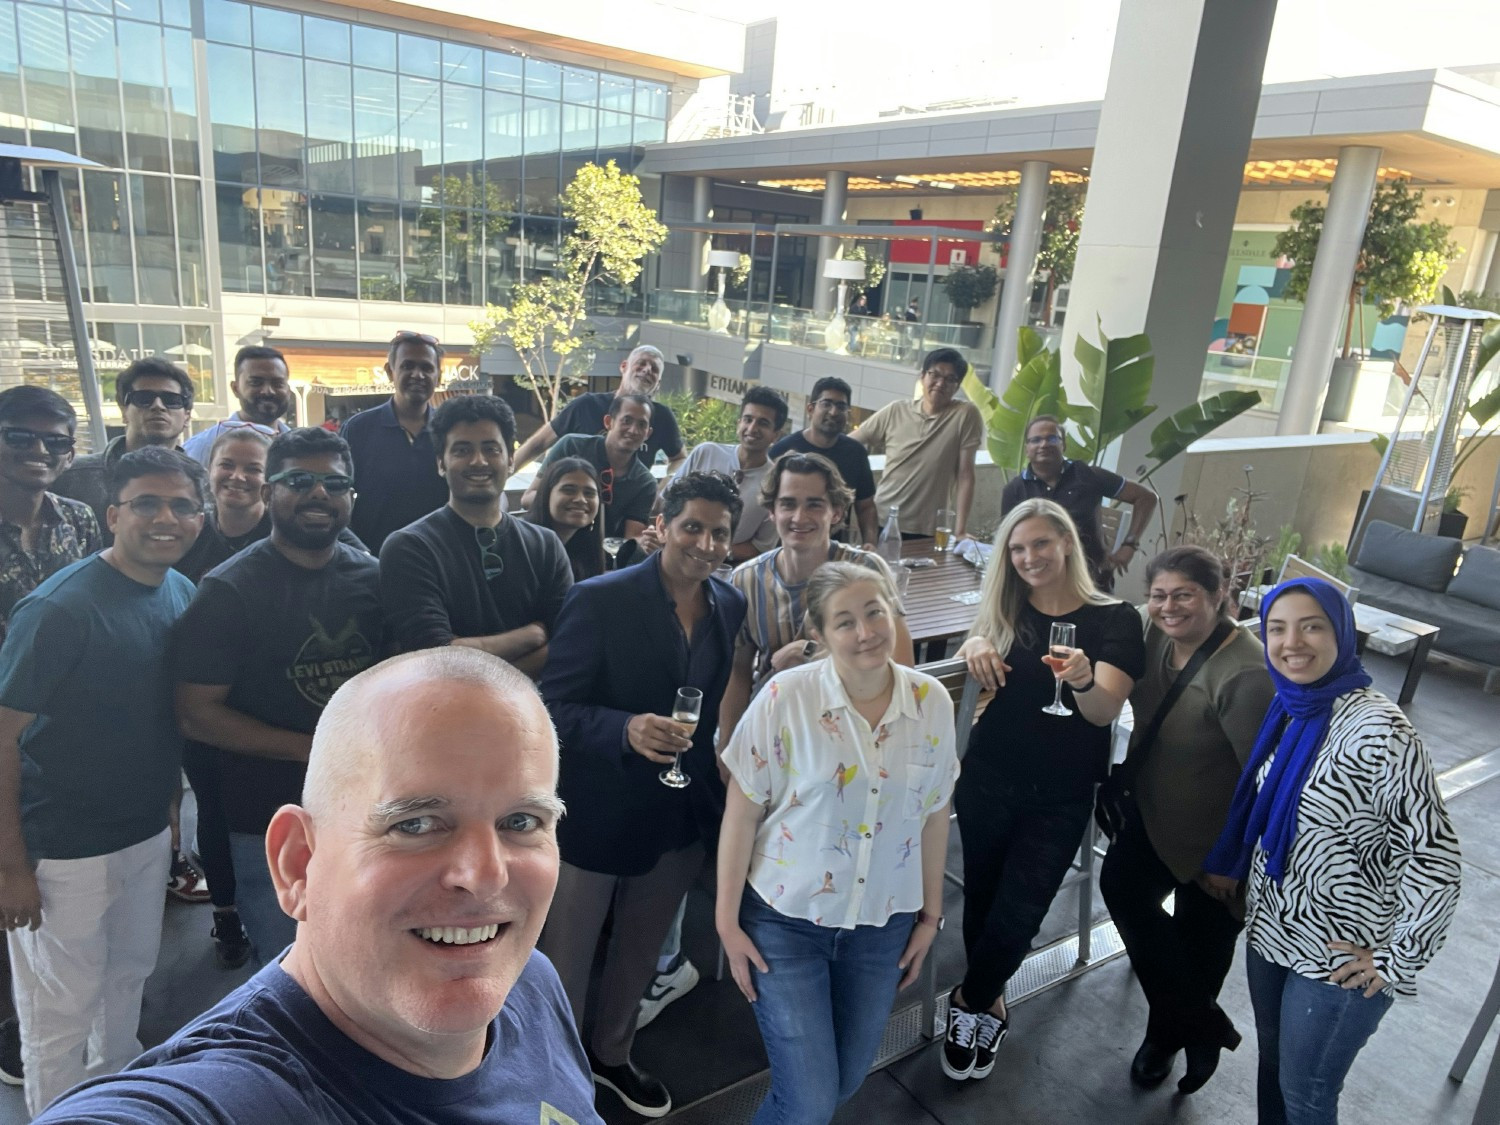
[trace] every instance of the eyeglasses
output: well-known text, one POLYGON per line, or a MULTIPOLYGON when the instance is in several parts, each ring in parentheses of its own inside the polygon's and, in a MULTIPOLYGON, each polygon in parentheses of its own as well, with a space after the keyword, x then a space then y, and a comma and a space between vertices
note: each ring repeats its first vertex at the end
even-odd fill
POLYGON ((339 495, 351 491, 354 481, 350 475, 339 473, 325 473, 302 469, 287 469, 267 478, 267 483, 275 484, 280 483, 297 492, 309 492, 319 483, 329 495, 339 495))
POLYGON ((59 456, 75 450, 75 440, 71 435, 39 432, 23 428, 0 427, 0 438, 6 446, 19 450, 31 450, 39 440, 46 452, 50 455, 59 456))
POLYGON ((1056 434, 1050 434, 1028 437, 1025 439, 1025 443, 1028 448, 1037 448, 1050 445, 1055 446, 1059 446, 1063 444, 1063 436, 1056 434))
POLYGON ((475 538, 481 554, 481 562, 487 578, 499 577, 504 571, 504 559, 497 553, 498 533, 495 527, 475 527, 475 538))
POLYGON ((129 391, 125 397, 125 405, 148 410, 159 400, 166 410, 183 410, 189 405, 186 395, 175 392, 144 390, 129 391))
POLYGON ((135 497, 123 503, 131 508, 134 513, 145 519, 155 519, 164 509, 168 509, 175 518, 182 520, 194 518, 203 515, 204 507, 196 501, 181 497, 167 498, 149 494, 135 497))
POLYGON ((923 373, 923 378, 930 378, 939 383, 947 384, 956 386, 962 382, 962 377, 956 374, 944 374, 935 370, 928 370, 923 373))
POLYGON ((850 411, 852 405, 848 402, 839 400, 830 400, 825 398, 814 401, 813 406, 833 413, 846 413, 850 411))
POLYGON ((612 504, 614 488, 614 472, 612 467, 606 467, 600 473, 600 492, 601 502, 606 506, 612 504))
POLYGON ((433 335, 407 330, 402 330, 395 335, 390 342, 393 345, 410 341, 417 341, 436 348, 440 345, 438 339, 433 335))

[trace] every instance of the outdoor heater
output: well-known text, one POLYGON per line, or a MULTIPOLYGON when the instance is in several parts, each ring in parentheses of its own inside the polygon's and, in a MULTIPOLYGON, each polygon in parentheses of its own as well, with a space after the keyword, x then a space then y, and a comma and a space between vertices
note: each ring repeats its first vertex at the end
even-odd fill
POLYGON ((732 317, 724 299, 726 271, 738 268, 740 255, 737 251, 727 250, 711 250, 709 254, 709 267, 717 270, 717 296, 708 313, 707 319, 710 330, 718 334, 727 334, 732 317))
POLYGON ((856 259, 830 259, 824 264, 823 277, 838 281, 834 315, 824 330, 825 349, 832 354, 848 355, 848 333, 844 313, 848 282, 853 281, 863 281, 866 275, 866 262, 856 259))

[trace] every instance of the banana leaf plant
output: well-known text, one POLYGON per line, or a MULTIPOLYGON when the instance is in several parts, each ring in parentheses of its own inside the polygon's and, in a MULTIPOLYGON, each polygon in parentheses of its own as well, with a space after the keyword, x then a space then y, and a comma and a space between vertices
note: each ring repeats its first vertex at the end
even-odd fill
POLYGON ((1009 475, 1017 474, 1026 466, 1024 434, 1032 420, 1040 415, 1065 416, 1060 356, 1046 347, 1042 337, 1031 328, 1023 326, 1019 330, 1017 366, 1014 375, 1001 396, 997 396, 970 371, 963 382, 965 394, 979 409, 986 425, 987 445, 994 463, 1009 475))
POLYGON ((1154 353, 1148 336, 1143 333, 1112 340, 1104 334, 1101 320, 1098 331, 1101 347, 1097 347, 1080 334, 1075 340, 1074 355, 1081 368, 1080 386, 1085 402, 1064 405, 1065 415, 1077 430, 1076 437, 1070 435, 1067 448, 1069 458, 1095 464, 1113 442, 1158 409, 1148 402, 1154 374, 1154 353))

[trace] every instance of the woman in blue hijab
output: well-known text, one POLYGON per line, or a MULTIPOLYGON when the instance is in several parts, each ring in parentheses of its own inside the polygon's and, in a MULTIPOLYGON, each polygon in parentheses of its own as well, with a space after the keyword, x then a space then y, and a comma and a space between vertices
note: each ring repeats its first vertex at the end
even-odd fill
POLYGON ((1457 903, 1460 877, 1458 842, 1437 788, 1430 760, 1405 715, 1372 685, 1357 657, 1353 610, 1338 590, 1317 579, 1293 579, 1274 588, 1261 602, 1262 635, 1276 695, 1240 781, 1225 829, 1205 864, 1213 892, 1227 899, 1245 885, 1247 970, 1259 1045, 1258 1103, 1260 1125, 1336 1125, 1338 1096, 1353 1061, 1396 996, 1415 996, 1414 979, 1443 943, 1457 903))

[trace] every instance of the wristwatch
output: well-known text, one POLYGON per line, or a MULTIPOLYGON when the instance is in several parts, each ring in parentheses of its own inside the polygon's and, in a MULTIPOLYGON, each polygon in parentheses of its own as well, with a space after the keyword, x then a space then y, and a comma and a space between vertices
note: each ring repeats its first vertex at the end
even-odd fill
POLYGON ((1123 540, 1121 545, 1129 547, 1133 549, 1138 549, 1140 544, 1138 538, 1132 537, 1128 537, 1123 540))
POLYGON ((804 660, 809 660, 813 657, 817 650, 817 642, 808 639, 803 646, 801 655, 804 660))
POLYGON ((945 924, 945 917, 940 915, 936 917, 929 915, 922 911, 918 911, 916 921, 918 925, 925 924, 934 926, 940 933, 943 929, 945 924))

